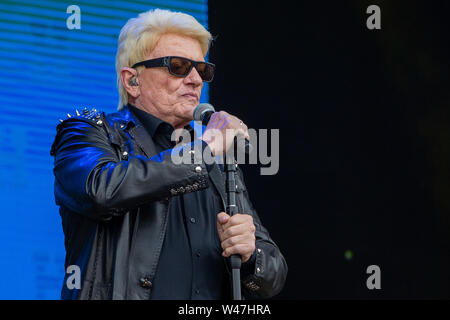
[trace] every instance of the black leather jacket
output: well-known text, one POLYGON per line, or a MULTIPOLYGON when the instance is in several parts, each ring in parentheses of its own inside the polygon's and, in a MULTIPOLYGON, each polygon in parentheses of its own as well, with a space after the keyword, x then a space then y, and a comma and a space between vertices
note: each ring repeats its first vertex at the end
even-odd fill
MULTIPOLYGON (((106 115, 93 109, 84 111, 61 122, 57 127, 57 132, 50 154, 54 156, 55 199, 60 208, 65 239, 66 257, 65 266, 76 265, 81 269, 81 289, 69 289, 65 283, 70 273, 65 276, 61 295, 62 299, 148 299, 152 286, 166 228, 169 197, 209 187, 217 188, 225 208, 225 188, 221 171, 215 163, 208 171, 199 154, 194 152, 192 156, 196 162, 192 164, 174 164, 170 157, 171 149, 156 155, 152 138, 128 109, 124 108, 118 112, 106 115)), ((255 268, 254 273, 242 280, 243 296, 247 298, 266 298, 276 295, 283 288, 287 273, 287 265, 283 256, 263 226, 249 199, 240 168, 238 168, 237 180, 238 192, 236 196, 239 212, 252 214, 256 228, 255 268)), ((187 147, 179 147, 181 154, 187 147)))

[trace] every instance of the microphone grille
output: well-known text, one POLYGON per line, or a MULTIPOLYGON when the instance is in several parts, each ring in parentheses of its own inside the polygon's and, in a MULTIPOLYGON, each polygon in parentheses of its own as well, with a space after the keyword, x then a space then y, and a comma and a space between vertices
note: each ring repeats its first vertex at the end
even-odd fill
POLYGON ((213 106, 211 104, 207 103, 201 103, 194 109, 193 114, 193 119, 196 121, 203 121, 204 116, 206 112, 215 112, 215 110, 213 106))

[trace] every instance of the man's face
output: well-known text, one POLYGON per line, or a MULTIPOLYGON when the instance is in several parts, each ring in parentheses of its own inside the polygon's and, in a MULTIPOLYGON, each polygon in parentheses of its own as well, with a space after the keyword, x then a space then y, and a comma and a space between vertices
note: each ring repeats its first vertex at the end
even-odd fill
MULTIPOLYGON (((136 99, 135 106, 171 124, 176 128, 182 127, 189 123, 193 118, 193 109, 198 105, 201 93, 203 82, 196 69, 192 68, 191 72, 184 78, 177 77, 170 74, 167 67, 159 68, 147 68, 142 70, 138 78, 139 80, 140 94, 136 99)), ((145 58, 145 60, 168 56, 179 56, 188 58, 197 61, 204 61, 202 50, 198 41, 189 37, 173 34, 165 34, 159 40, 153 51, 145 58)))

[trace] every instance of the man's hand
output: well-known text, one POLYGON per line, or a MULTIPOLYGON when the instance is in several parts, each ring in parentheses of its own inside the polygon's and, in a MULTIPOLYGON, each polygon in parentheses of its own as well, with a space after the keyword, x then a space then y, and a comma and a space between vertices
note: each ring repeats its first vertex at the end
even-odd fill
POLYGON ((206 127, 205 131, 200 139, 205 141, 209 146, 213 155, 216 156, 216 155, 220 156, 226 153, 234 141, 234 137, 239 135, 249 140, 248 127, 240 119, 224 111, 214 112, 211 117, 206 127))
POLYGON ((228 257, 233 254, 241 254, 243 263, 249 260, 255 249, 255 227, 252 216, 248 214, 235 214, 231 217, 224 212, 220 212, 217 216, 217 225, 219 237, 221 241, 221 245, 224 250, 222 254, 224 257, 228 257))

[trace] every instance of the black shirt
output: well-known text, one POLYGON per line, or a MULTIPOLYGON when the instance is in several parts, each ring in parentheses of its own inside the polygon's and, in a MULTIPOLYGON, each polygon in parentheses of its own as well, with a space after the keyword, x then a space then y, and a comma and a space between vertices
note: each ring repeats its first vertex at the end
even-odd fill
MULTIPOLYGON (((229 277, 226 267, 226 261, 222 255, 222 250, 216 223, 217 215, 222 209, 220 196, 210 182, 210 186, 206 189, 171 197, 169 205, 167 228, 152 288, 150 299, 226 299, 230 298, 230 286, 229 277)), ((171 139, 171 135, 174 129, 171 125, 133 106, 129 105, 130 110, 138 119, 153 138, 158 152, 173 148, 175 144, 171 139)))

